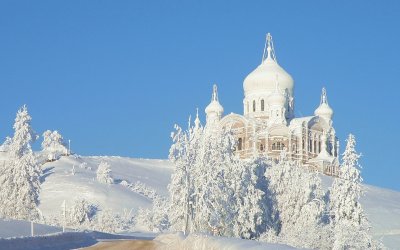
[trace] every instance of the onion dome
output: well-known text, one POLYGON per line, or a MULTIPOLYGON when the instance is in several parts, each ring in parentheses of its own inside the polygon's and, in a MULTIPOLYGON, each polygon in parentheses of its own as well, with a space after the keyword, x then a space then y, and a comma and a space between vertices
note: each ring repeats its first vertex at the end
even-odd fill
POLYGON ((206 106, 205 113, 208 115, 212 113, 216 113, 221 116, 224 110, 221 104, 219 103, 218 98, 217 86, 214 83, 213 88, 213 92, 211 102, 207 107, 206 106))
POLYGON ((258 93, 263 92, 273 92, 275 88, 275 79, 277 74, 280 82, 280 87, 283 92, 287 89, 291 96, 293 93, 294 82, 293 79, 277 62, 274 51, 273 46, 272 37, 268 32, 267 37, 267 43, 266 45, 267 55, 265 55, 265 49, 264 52, 263 59, 261 64, 245 78, 243 85, 245 96, 254 92, 258 93))
POLYGON ((319 107, 315 110, 314 114, 317 116, 322 117, 328 120, 328 121, 332 120, 333 115, 333 111, 331 107, 329 106, 327 98, 326 89, 324 88, 323 87, 321 97, 321 101, 319 107))

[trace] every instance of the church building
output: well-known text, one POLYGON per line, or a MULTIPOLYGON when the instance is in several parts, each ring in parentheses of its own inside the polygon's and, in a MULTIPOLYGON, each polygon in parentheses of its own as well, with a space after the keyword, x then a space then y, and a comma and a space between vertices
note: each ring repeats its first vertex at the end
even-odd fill
POLYGON ((284 153, 288 159, 300 162, 305 166, 328 175, 337 175, 339 163, 338 158, 339 142, 333 127, 333 109, 328 105, 327 91, 323 87, 319 104, 315 110, 314 115, 303 117, 294 117, 294 79, 278 64, 275 54, 272 37, 268 32, 263 55, 262 63, 245 78, 243 84, 244 93, 243 106, 243 115, 233 113, 223 116, 224 109, 219 102, 217 86, 213 86, 211 102, 205 109, 207 126, 218 126, 230 129, 237 140, 236 153, 242 158, 248 158, 261 155, 277 159, 284 153))

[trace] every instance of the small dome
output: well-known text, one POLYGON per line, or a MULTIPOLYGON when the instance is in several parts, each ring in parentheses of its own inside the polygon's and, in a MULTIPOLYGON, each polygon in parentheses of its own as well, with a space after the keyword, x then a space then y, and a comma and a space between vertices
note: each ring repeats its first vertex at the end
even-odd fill
POLYGON ((333 116, 333 111, 331 107, 330 107, 328 103, 326 89, 324 88, 323 87, 321 97, 321 101, 319 107, 315 110, 314 114, 317 116, 323 117, 329 119, 327 120, 331 120, 333 116))
POLYGON ((214 112, 221 114, 222 114, 224 110, 221 104, 217 101, 213 100, 206 108, 205 110, 206 114, 208 114, 214 112))
POLYGON ((315 114, 316 116, 325 117, 329 117, 327 118, 331 119, 333 115, 333 111, 327 103, 323 103, 315 110, 315 114))
POLYGON ((205 110, 206 114, 209 114, 213 112, 220 114, 222 114, 224 110, 222 106, 219 102, 218 98, 218 94, 217 85, 214 84, 213 87, 213 91, 211 101, 209 105, 207 106, 205 110))

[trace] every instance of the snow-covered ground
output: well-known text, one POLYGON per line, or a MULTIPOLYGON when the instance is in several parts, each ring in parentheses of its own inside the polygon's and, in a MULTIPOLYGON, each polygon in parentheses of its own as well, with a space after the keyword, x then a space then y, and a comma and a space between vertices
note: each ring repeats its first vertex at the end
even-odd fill
MULTIPOLYGON (((100 209, 111 208, 113 212, 122 213, 131 210, 135 211, 140 207, 148 207, 152 205, 151 192, 143 192, 152 190, 161 195, 167 195, 167 187, 173 170, 171 164, 166 160, 154 160, 107 156, 84 157, 80 156, 64 156, 59 161, 45 163, 42 167, 44 171, 44 180, 40 196, 40 209, 44 217, 59 216, 61 212, 61 205, 65 199, 68 208, 76 198, 81 197, 99 205, 100 209), (101 184, 96 179, 96 170, 101 161, 109 162, 116 184, 101 184), (127 184, 133 184, 142 183, 146 189, 128 187, 127 184), (75 174, 71 173, 75 165, 75 174)), ((365 185, 366 194, 362 199, 362 204, 372 225, 372 232, 375 237, 382 240, 389 249, 400 249, 400 192, 367 185, 365 185)), ((0 222, 0 237, 14 237, 30 235, 30 224, 23 225, 18 222, 4 222, 0 222)), ((46 234, 61 231, 61 229, 54 227, 39 226, 34 230, 39 234, 46 234)), ((324 184, 329 185, 329 178, 324 177, 324 184)), ((219 244, 229 244, 221 240, 219 244)), ((232 247, 226 249, 236 249, 232 247)))
POLYGON ((265 243, 252 240, 246 240, 234 238, 221 237, 217 237, 199 234, 190 234, 187 238, 181 233, 177 233, 175 234, 163 234, 155 238, 154 240, 161 243, 160 249, 166 250, 185 249, 210 250, 240 250, 244 249, 253 250, 283 250, 298 249, 286 245, 278 244, 265 243))
POLYGON ((122 213, 126 210, 135 212, 140 207, 148 207, 152 205, 151 195, 144 194, 138 190, 134 191, 123 183, 134 184, 140 182, 147 188, 154 191, 160 195, 167 195, 167 188, 172 170, 171 164, 165 160, 158 160, 136 159, 120 157, 104 157, 100 156, 92 157, 68 156, 70 157, 62 157, 59 161, 45 163, 42 167, 44 171, 44 181, 41 186, 40 203, 39 209, 45 217, 61 215, 61 206, 65 199, 68 208, 77 197, 84 198, 93 203, 99 205, 100 209, 108 208, 112 209, 114 213, 122 213), (112 174, 116 183, 111 185, 100 183, 96 180, 96 171, 101 161, 107 161, 111 166, 112 174), (75 174, 72 174, 72 169, 75 165, 75 174))

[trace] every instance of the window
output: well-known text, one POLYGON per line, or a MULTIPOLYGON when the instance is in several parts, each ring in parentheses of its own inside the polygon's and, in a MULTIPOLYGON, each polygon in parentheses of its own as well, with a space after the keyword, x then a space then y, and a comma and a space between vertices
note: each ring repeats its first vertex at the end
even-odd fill
POLYGON ((314 148, 314 153, 316 153, 316 144, 317 146, 316 141, 314 141, 314 146, 313 150, 314 148))
POLYGON ((253 100, 253 112, 257 111, 256 110, 256 102, 257 101, 253 100))
POLYGON ((311 139, 309 140, 308 151, 311 152, 312 152, 312 140, 311 139))
POLYGON ((274 142, 272 145, 272 150, 276 150, 276 144, 274 142))
POLYGON ((261 111, 264 111, 264 101, 262 98, 261 103, 261 111))
POLYGON ((321 151, 321 141, 319 141, 319 146, 318 144, 319 148, 319 154, 321 151))
POLYGON ((260 151, 264 151, 264 145, 262 144, 260 144, 260 151))
POLYGON ((304 151, 305 147, 305 142, 306 141, 302 140, 302 148, 304 151))
POLYGON ((242 138, 239 138, 238 141, 238 150, 242 150, 242 138))
POLYGON ((281 148, 281 143, 279 142, 277 142, 277 150, 280 150, 281 148))

